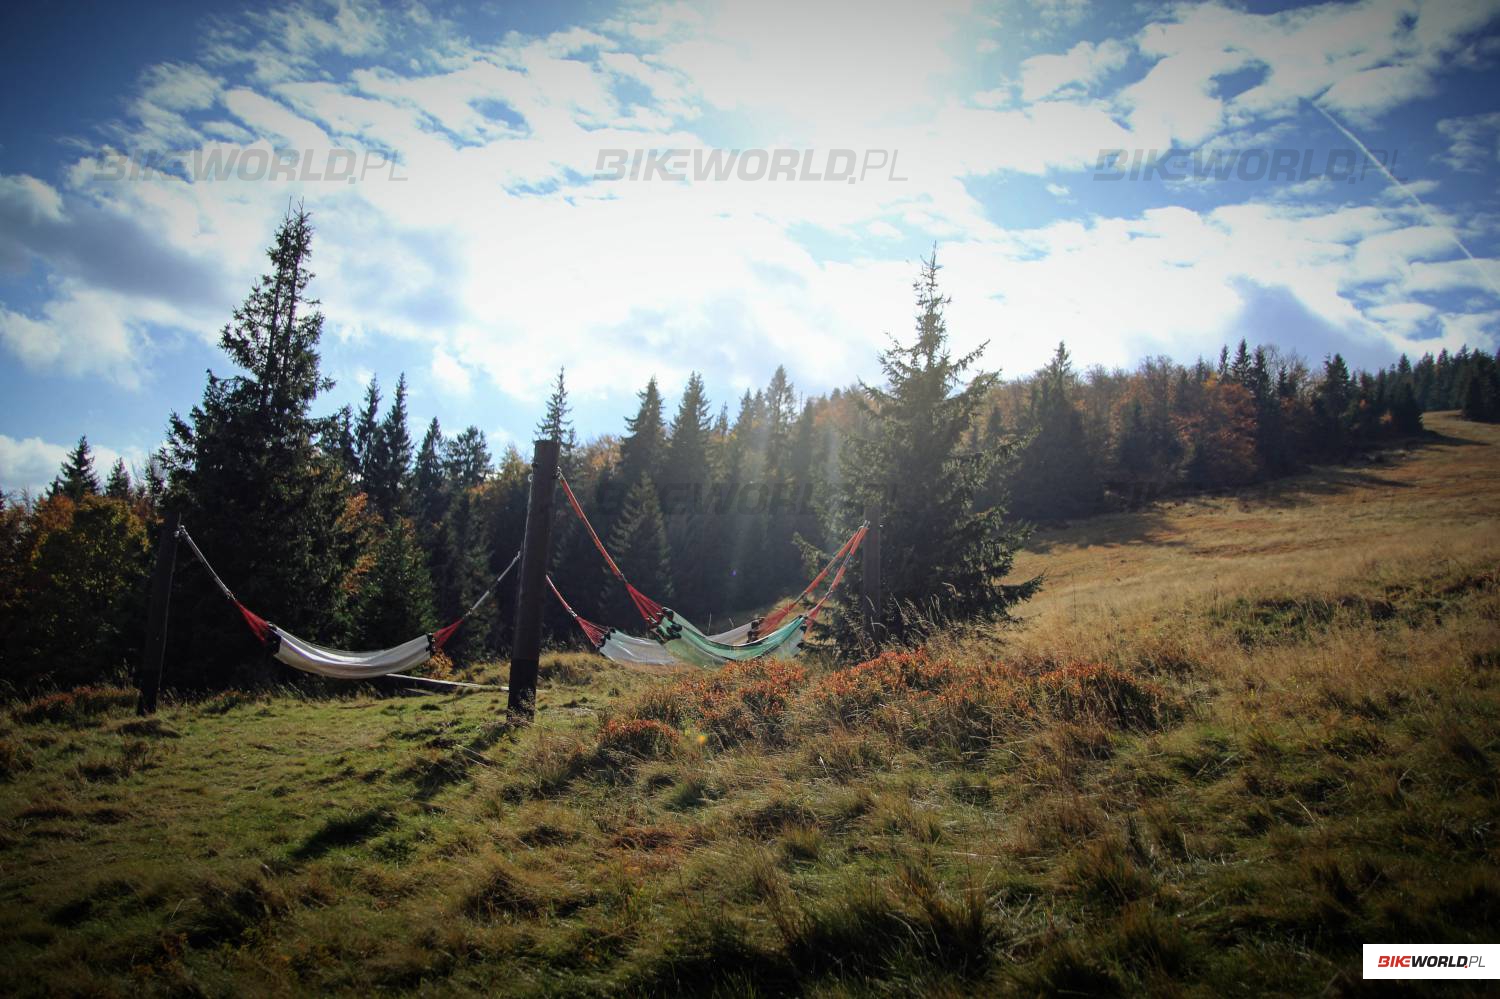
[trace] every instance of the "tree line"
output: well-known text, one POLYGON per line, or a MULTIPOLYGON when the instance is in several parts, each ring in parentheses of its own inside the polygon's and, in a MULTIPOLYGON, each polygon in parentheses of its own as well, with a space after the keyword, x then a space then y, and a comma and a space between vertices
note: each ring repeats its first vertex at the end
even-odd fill
MULTIPOLYGON (((981 351, 951 356, 935 255, 915 282, 916 321, 910 342, 895 338, 880 358, 884 382, 805 395, 779 366, 764 387, 715 408, 700 374, 690 375, 673 406, 654 377, 641 390, 621 433, 579 440, 561 370, 535 433, 562 442, 561 470, 625 575, 640 589, 708 629, 737 624, 797 591, 856 527, 872 501, 884 509, 882 639, 915 640, 938 621, 1002 615, 1038 583, 1006 579, 1029 522, 1077 516, 1174 492, 1238 487, 1421 430, 1422 410, 1459 407, 1476 419, 1496 418, 1496 358, 1467 350, 1355 372, 1336 354, 1316 368, 1272 347, 1241 344, 1188 366, 1153 357, 1132 371, 1076 370, 1064 344, 1036 374, 1008 381, 979 367, 981 351)), ((308 292, 313 229, 307 212, 289 212, 267 252, 269 267, 220 333, 220 344, 237 373, 208 376, 200 403, 168 420, 166 443, 135 478, 118 462, 101 485, 82 439, 42 498, 7 500, 0 510, 0 638, 4 680, 18 686, 81 683, 135 663, 143 636, 144 595, 157 526, 165 510, 180 511, 193 537, 240 601, 293 633, 330 646, 379 649, 434 629, 462 615, 519 551, 526 515, 528 460, 512 446, 495 455, 477 426, 450 435, 432 418, 417 438, 402 373, 388 397, 377 375, 358 406, 318 416, 315 402, 333 385, 319 370, 323 317, 308 292)), ((202 566, 184 554, 175 580, 168 653, 177 685, 220 686, 277 676, 202 566)), ((638 632, 637 612, 564 502, 553 532, 551 575, 580 614, 638 632)), ((494 656, 508 644, 513 608, 505 587, 457 632, 445 651, 458 663, 494 656)), ((828 637, 847 650, 869 647, 853 599, 860 583, 857 560, 826 620, 828 637)), ((571 619, 550 601, 544 626, 553 642, 578 641, 571 619)))

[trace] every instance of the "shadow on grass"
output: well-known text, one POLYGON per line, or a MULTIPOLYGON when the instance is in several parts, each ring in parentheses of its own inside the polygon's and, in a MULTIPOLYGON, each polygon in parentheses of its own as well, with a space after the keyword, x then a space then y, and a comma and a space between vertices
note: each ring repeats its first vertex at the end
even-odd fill
POLYGON ((516 728, 508 722, 500 721, 483 727, 466 745, 453 747, 453 751, 437 759, 420 759, 398 773, 398 778, 412 781, 415 786, 414 800, 428 802, 446 788, 466 778, 476 764, 484 762, 482 754, 506 736, 514 734, 516 728))
POLYGON ((291 855, 292 859, 301 860, 315 859, 335 849, 357 845, 375 836, 396 824, 396 816, 384 808, 372 808, 351 814, 336 816, 327 820, 323 826, 309 836, 291 855))

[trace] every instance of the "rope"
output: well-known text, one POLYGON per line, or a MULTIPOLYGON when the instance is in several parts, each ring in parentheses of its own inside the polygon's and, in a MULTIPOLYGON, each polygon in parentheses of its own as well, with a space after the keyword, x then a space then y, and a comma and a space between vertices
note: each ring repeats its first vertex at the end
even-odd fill
POLYGON ((180 540, 184 541, 203 566, 222 593, 237 609, 256 638, 263 644, 269 643, 275 633, 274 628, 269 622, 252 611, 237 599, 233 593, 222 580, 196 544, 185 525, 179 525, 177 535, 180 540))
POLYGON ((448 625, 432 633, 431 644, 434 651, 440 651, 467 617, 473 614, 492 594, 520 560, 522 552, 518 551, 506 568, 499 574, 491 584, 460 617, 448 625))
POLYGON ((189 533, 185 525, 178 525, 177 537, 186 542, 190 549, 202 564, 226 598, 238 605, 238 601, 232 592, 222 580, 202 553, 189 533))
POLYGON ((608 635, 608 630, 581 617, 563 597, 549 573, 546 577, 547 584, 564 609, 590 640, 596 649, 603 644, 608 635))
POLYGON ((635 607, 649 626, 654 626, 660 622, 664 616, 664 606, 643 594, 631 584, 610 554, 584 512, 581 505, 565 477, 559 472, 558 478, 570 505, 584 526, 597 549, 614 575, 624 584, 627 594, 635 607))
POLYGON ((856 529, 834 554, 828 563, 796 598, 766 616, 754 630, 759 633, 767 633, 774 630, 822 581, 844 555, 862 531, 869 527, 867 522, 856 529))
MULTIPOLYGON (((180 525, 177 536, 184 541, 202 564, 225 597, 235 605, 256 637, 263 643, 268 642, 275 630, 272 624, 252 611, 239 601, 219 576, 193 540, 185 525, 180 525)), ((430 634, 430 645, 433 651, 441 650, 465 619, 476 611, 493 593, 519 562, 521 555, 519 550, 512 560, 490 585, 458 619, 430 634)))
POLYGON ((828 589, 823 596, 809 611, 806 616, 807 622, 811 624, 841 582, 849 565, 852 561, 855 552, 864 538, 868 530, 868 525, 863 525, 855 534, 842 563, 828 589))
POLYGON ((495 579, 491 584, 475 601, 459 620, 472 614, 492 595, 494 591, 522 558, 519 549, 511 562, 495 579))
POLYGON ((583 524, 596 547, 615 576, 628 585, 628 581, 605 547, 582 508, 565 476, 560 473, 558 477, 566 497, 575 513, 583 524))

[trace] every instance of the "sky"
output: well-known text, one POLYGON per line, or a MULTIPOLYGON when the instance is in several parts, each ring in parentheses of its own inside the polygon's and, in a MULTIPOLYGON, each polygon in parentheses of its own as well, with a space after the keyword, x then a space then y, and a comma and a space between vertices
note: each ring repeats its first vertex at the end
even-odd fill
POLYGON ((1500 339, 1500 2, 1216 3, 749 2, 382 4, 329 0, 252 7, 171 0, 150 4, 9 4, 0 20, 0 491, 39 490, 80 435, 88 435, 102 472, 118 455, 137 468, 162 440, 170 411, 186 412, 201 396, 206 372, 231 373, 216 339, 258 275, 278 219, 299 201, 314 215, 313 291, 326 318, 322 366, 337 383, 318 408, 357 405, 372 375, 389 391, 405 372, 416 433, 434 415, 450 433, 477 424, 496 447, 527 446, 558 368, 564 367, 581 436, 618 432, 652 375, 673 404, 690 372, 701 371, 716 406, 766 382, 779 363, 806 394, 879 377, 878 351, 913 328, 912 284, 921 259, 936 247, 954 352, 987 344, 983 364, 1011 378, 1034 371, 1063 339, 1079 366, 1129 367, 1155 353, 1189 361, 1243 337, 1319 360, 1336 350, 1360 366, 1500 339))

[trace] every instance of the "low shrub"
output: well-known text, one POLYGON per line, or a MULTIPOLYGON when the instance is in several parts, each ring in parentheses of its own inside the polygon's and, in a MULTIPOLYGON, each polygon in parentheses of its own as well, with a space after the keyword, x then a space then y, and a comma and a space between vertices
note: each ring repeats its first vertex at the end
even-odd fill
POLYGON ((13 713, 16 720, 25 724, 54 723, 77 727, 89 724, 109 713, 134 709, 138 694, 129 688, 106 686, 85 686, 40 696, 18 707, 13 713))

